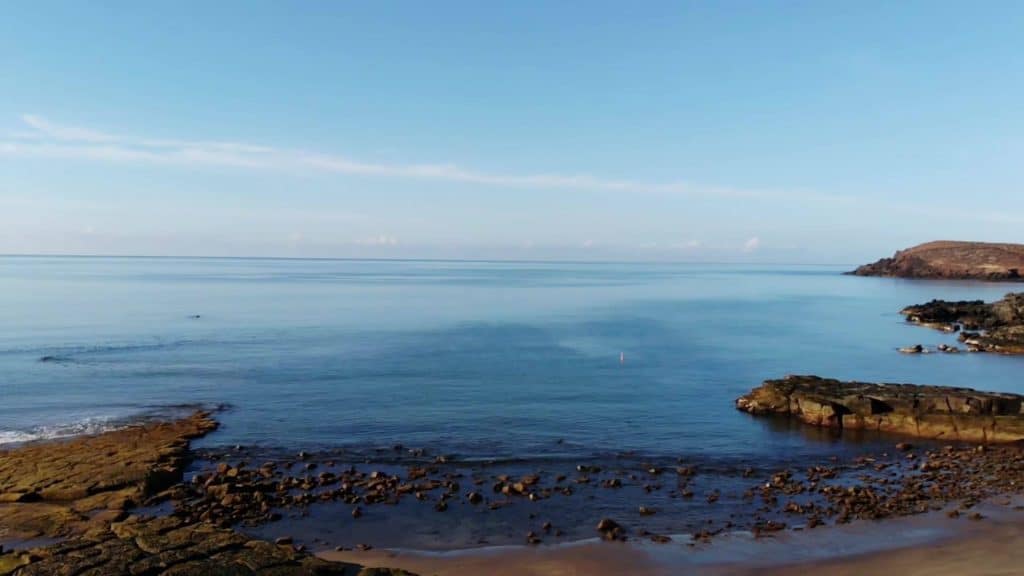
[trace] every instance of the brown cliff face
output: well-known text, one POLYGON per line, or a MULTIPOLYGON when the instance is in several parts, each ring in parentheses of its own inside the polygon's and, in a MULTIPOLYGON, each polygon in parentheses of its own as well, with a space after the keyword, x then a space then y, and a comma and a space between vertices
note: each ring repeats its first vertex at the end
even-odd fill
POLYGON ((854 275, 932 279, 969 279, 995 281, 1024 281, 1024 245, 1017 244, 947 241, 934 241, 900 251, 890 258, 884 258, 874 263, 861 266, 850 273, 854 275))
POLYGON ((1024 439, 1024 414, 1021 409, 1024 397, 1012 394, 982 392, 970 389, 902 384, 879 384, 841 381, 813 376, 789 376, 779 380, 769 380, 736 401, 737 409, 753 414, 774 414, 790 416, 811 425, 831 428, 873 430, 953 441, 990 442, 1012 442, 1024 439))

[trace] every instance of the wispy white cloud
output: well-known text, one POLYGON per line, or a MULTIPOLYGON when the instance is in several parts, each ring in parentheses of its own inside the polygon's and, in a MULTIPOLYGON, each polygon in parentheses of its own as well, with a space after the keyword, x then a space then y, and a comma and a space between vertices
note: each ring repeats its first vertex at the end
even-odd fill
POLYGON ((454 164, 380 163, 361 161, 342 155, 258 145, 243 142, 140 138, 54 123, 39 115, 24 114, 21 119, 27 129, 0 137, 0 155, 11 157, 70 159, 123 163, 144 163, 177 165, 191 167, 223 167, 245 169, 312 170, 325 173, 443 181, 517 188, 604 191, 737 198, 781 198, 843 201, 849 199, 803 191, 754 190, 712 186, 697 186, 683 181, 651 182, 638 180, 601 178, 587 174, 502 174, 467 169, 454 164))
POLYGON ((80 127, 68 126, 54 124, 40 116, 32 114, 23 114, 21 118, 26 125, 40 134, 62 141, 101 142, 107 142, 115 140, 114 136, 101 132, 80 127))
POLYGON ((760 238, 755 236, 749 239, 744 243, 743 248, 743 252, 747 253, 751 253, 756 251, 760 248, 761 244, 760 238))
POLYGON ((397 238, 393 236, 384 234, 360 239, 355 241, 355 244, 365 246, 396 246, 400 243, 397 238))
POLYGON ((887 209, 906 217, 917 219, 928 219, 937 221, 960 222, 969 221, 987 224, 1004 225, 1024 225, 1024 215, 1017 211, 1007 209, 1001 210, 987 210, 983 207, 979 210, 973 210, 958 206, 947 206, 940 203, 929 203, 898 201, 886 201, 887 209))

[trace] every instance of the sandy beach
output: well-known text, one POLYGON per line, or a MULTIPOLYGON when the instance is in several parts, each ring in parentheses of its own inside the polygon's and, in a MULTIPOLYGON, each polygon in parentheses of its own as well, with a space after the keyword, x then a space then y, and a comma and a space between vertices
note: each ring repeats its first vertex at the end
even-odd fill
POLYGON ((977 534, 965 539, 955 539, 935 544, 815 563, 811 565, 795 565, 757 572, 779 576, 794 576, 805 573, 810 569, 823 570, 835 576, 847 576, 888 573, 909 576, 991 576, 1020 574, 1024 559, 1024 549, 1020 545, 1024 536, 1024 525, 1018 522, 979 530, 977 534))
POLYGON ((1001 504, 991 503, 979 507, 987 518, 979 523, 964 519, 950 520, 942 513, 880 522, 865 522, 804 532, 790 532, 771 538, 754 539, 743 535, 724 537, 708 545, 629 543, 590 541, 568 545, 545 547, 517 547, 443 554, 385 551, 319 553, 323 559, 354 562, 367 566, 385 566, 441 576, 466 576, 484 574, 499 576, 606 576, 626 574, 641 576, 709 575, 714 576, 797 576, 814 570, 844 576, 887 573, 914 576, 987 576, 1020 574, 1024 551, 1019 544, 1024 536, 1024 518, 1004 500, 1001 504))

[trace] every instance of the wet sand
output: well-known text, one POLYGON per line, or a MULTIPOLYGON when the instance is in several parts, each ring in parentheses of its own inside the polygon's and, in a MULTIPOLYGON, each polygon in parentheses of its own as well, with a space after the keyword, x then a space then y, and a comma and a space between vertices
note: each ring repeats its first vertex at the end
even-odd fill
MULTIPOLYGON (((866 574, 889 574, 905 576, 984 576, 1015 575, 1024 573, 1024 524, 1018 523, 992 527, 968 538, 948 540, 940 543, 842 559, 814 564, 814 570, 824 570, 831 576, 858 576, 866 574)), ((808 565, 794 565, 757 573, 772 576, 795 576, 807 573, 808 565)))
POLYGON ((1024 559, 1024 512, 1014 509, 1011 501, 1005 499, 977 507, 986 519, 977 522, 966 518, 950 519, 941 513, 876 522, 861 522, 809 531, 791 531, 758 540, 743 532, 717 538, 712 543, 695 545, 680 537, 665 545, 636 541, 623 543, 592 540, 557 546, 520 546, 445 553, 427 553, 411 551, 321 552, 321 558, 354 562, 369 566, 388 566, 436 576, 505 575, 545 576, 604 575, 670 576, 694 574, 716 576, 796 576, 824 569, 831 575, 854 575, 888 573, 903 575, 999 575, 1020 574, 1024 559))

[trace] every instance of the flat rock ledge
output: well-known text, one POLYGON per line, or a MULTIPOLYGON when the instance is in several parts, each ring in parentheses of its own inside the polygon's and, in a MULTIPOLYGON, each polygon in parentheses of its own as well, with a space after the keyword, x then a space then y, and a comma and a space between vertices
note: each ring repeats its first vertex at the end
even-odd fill
POLYGON ((947 332, 959 332, 959 340, 965 344, 969 351, 1008 354, 1024 354, 1024 293, 1009 293, 1001 300, 989 303, 980 300, 970 301, 955 301, 933 300, 927 303, 906 307, 901 312, 908 322, 947 332))
POLYGON ((769 414, 789 416, 814 426, 840 429, 871 430, 896 433, 931 439, 974 442, 1014 442, 1024 439, 1024 396, 1011 394, 982 392, 971 389, 903 384, 883 384, 842 381, 811 376, 788 376, 782 379, 769 380, 735 401, 737 409, 756 415, 769 414))
POLYGON ((217 424, 207 413, 200 412, 179 421, 135 426, 104 434, 77 438, 70 441, 38 443, 0 452, 0 544, 43 538, 59 543, 19 551, 0 549, 0 576, 70 575, 95 576, 287 575, 398 576, 407 572, 326 561, 315 557, 288 542, 274 543, 253 539, 228 528, 177 516, 149 516, 130 513, 156 494, 179 484, 190 458, 188 441, 216 429, 217 424))
POLYGON ((198 412, 190 417, 174 421, 133 426, 97 435, 79 437, 72 440, 34 443, 10 450, 0 450, 0 539, 28 539, 44 537, 66 537, 84 534, 95 528, 102 528, 131 508, 141 504, 147 497, 180 482, 189 459, 189 440, 202 436, 216 429, 218 424, 206 412, 198 412))

